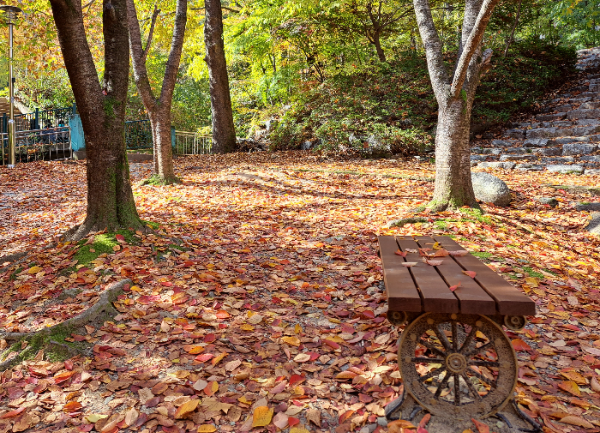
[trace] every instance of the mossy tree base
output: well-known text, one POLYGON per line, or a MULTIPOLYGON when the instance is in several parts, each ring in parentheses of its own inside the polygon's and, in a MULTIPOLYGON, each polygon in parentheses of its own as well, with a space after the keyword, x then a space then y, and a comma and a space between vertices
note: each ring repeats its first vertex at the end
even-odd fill
POLYGON ((165 177, 155 174, 151 176, 151 177, 140 182, 140 185, 164 186, 166 186, 181 183, 181 179, 175 176, 171 177, 165 177))
POLYGON ((12 345, 1 355, 5 358, 10 352, 21 350, 17 355, 0 363, 0 371, 4 371, 23 361, 32 357, 42 348, 51 353, 63 355, 64 359, 74 356, 81 351, 77 346, 67 344, 64 339, 88 324, 101 323, 112 318, 118 314, 117 310, 113 307, 113 303, 123 292, 124 287, 133 283, 127 279, 116 283, 107 288, 101 295, 99 300, 94 305, 78 315, 57 325, 30 333, 12 333, 0 334, 0 338, 2 338, 12 345))

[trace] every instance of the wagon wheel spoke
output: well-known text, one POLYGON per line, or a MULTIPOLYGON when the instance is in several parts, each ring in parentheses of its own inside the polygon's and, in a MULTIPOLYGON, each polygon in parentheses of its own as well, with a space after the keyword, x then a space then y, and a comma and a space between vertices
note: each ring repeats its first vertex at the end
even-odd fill
POLYGON ((468 365, 476 366, 491 367, 500 367, 500 363, 499 362, 489 361, 485 361, 473 360, 468 362, 468 365))
POLYGON ((446 350, 447 351, 451 351, 451 346, 444 333, 440 332, 438 326, 432 326, 432 330, 433 330, 437 337, 443 345, 446 350))
POLYGON ((458 335, 458 324, 454 319, 451 323, 452 333, 452 348, 454 352, 458 352, 458 343, 457 339, 458 335))
POLYGON ((476 326, 473 326, 470 332, 467 336, 465 340, 460 349, 460 353, 463 353, 469 346, 471 342, 475 336, 477 331, 478 330, 476 326))
POLYGON ((416 357, 411 359, 411 362, 416 363, 429 363, 427 364, 435 363, 442 364, 444 363, 444 359, 426 358, 420 357, 416 357))
POLYGON ((434 397, 437 399, 439 399, 439 397, 444 386, 448 381, 450 377, 450 374, 446 371, 443 379, 439 385, 435 393, 434 397))
POLYGON ((421 382, 424 382, 433 377, 445 371, 446 371, 444 367, 440 367, 431 371, 427 374, 423 376, 420 376, 418 380, 421 382))
POLYGON ((470 369, 467 371, 471 374, 472 374, 483 382, 495 388, 497 387, 497 386, 496 382, 491 380, 487 378, 481 374, 477 372, 472 369, 470 369))
POLYGON ((419 343, 438 355, 445 358, 446 354, 446 353, 441 350, 437 348, 432 344, 426 341, 421 338, 419 342, 419 343))
POLYGON ((477 391, 474 386, 465 373, 464 372, 461 376, 466 383, 467 386, 471 393, 477 401, 481 401, 481 397, 477 391))
POLYGON ((460 385, 459 380, 460 382, 460 377, 456 372, 453 376, 454 380, 454 394, 455 392, 454 399, 454 404, 457 406, 461 405, 460 404, 460 385))
POLYGON ((468 358, 478 354, 487 349, 493 346, 493 344, 491 341, 487 343, 466 353, 462 354, 467 358, 468 358))

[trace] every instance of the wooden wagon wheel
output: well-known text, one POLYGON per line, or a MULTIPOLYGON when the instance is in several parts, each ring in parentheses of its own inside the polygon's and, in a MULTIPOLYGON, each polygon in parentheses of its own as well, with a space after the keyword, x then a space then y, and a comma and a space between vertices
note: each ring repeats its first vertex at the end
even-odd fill
POLYGON ((517 358, 511 343, 499 325, 484 316, 474 315, 426 313, 420 316, 406 327, 402 334, 399 345, 399 366, 406 391, 424 408, 434 415, 465 419, 473 417, 484 418, 500 411, 512 397, 517 379, 517 358))

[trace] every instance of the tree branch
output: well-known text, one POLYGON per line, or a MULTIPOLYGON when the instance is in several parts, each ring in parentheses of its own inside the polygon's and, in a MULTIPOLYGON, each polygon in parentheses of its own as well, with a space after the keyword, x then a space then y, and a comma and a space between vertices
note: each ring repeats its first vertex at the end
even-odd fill
POLYGON ((188 0, 177 0, 176 14, 171 46, 169 56, 166 67, 160 99, 160 103, 163 105, 168 103, 170 105, 175 86, 181 58, 187 21, 187 10, 188 0))
POLYGON ((147 40, 146 46, 143 51, 143 55, 142 60, 145 65, 147 55, 151 46, 155 25, 157 18, 161 11, 158 9, 156 4, 155 3, 153 14, 151 20, 151 24, 147 40))
MULTIPOLYGON (((451 96, 455 98, 459 95, 465 81, 471 60, 476 51, 479 49, 487 26, 491 17, 493 10, 500 0, 484 0, 474 25, 464 46, 462 54, 458 62, 450 91, 451 96)), ((465 13, 465 20, 468 18, 465 13)))
POLYGON ((450 84, 450 80, 446 66, 444 63, 439 36, 433 20, 430 5, 428 0, 413 0, 415 12, 420 33, 425 49, 429 74, 436 97, 440 102, 447 92, 446 87, 450 84))
MULTIPOLYGON (((131 53, 134 75, 134 79, 144 104, 149 111, 155 107, 156 101, 149 82, 146 65, 146 58, 147 52, 142 47, 140 27, 134 2, 133 0, 126 0, 128 20, 130 49, 131 53)), ((154 19, 152 26, 154 26, 154 19)), ((156 14, 156 5, 155 12, 156 14)))

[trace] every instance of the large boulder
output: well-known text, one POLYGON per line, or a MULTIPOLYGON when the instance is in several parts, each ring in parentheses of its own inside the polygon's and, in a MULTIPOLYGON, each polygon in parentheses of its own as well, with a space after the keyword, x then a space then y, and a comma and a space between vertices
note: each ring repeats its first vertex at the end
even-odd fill
POLYGON ((591 233, 598 235, 600 235, 600 212, 595 212, 591 214, 591 218, 588 224, 585 228, 585 230, 591 233))
POLYGON ((487 173, 478 172, 476 173, 472 173, 472 182, 476 200, 487 203, 491 203, 497 206, 508 206, 512 199, 511 192, 506 183, 497 177, 487 173))

